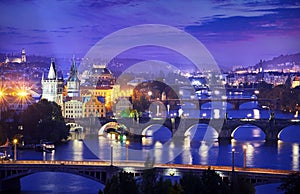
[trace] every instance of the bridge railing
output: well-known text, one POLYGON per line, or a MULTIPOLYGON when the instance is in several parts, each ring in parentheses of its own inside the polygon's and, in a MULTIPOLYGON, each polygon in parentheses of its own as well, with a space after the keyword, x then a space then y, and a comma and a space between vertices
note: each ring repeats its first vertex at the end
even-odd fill
MULTIPOLYGON (((20 160, 16 161, 6 162, 0 163, 0 165, 6 164, 13 165, 65 165, 92 166, 110 166, 112 162, 108 161, 53 161, 33 160, 20 160)), ((157 168, 174 168, 186 170, 205 170, 209 168, 218 171, 225 171, 230 172, 233 168, 230 166, 223 166, 203 165, 181 164, 157 164, 157 163, 152 167, 157 168)), ((251 168, 235 167, 234 169, 236 172, 253 173, 266 174, 289 175, 289 174, 297 172, 298 171, 287 170, 273 169, 255 168, 251 168)), ((144 168, 145 166, 145 161, 113 161, 113 166, 120 167, 133 167, 144 168)))

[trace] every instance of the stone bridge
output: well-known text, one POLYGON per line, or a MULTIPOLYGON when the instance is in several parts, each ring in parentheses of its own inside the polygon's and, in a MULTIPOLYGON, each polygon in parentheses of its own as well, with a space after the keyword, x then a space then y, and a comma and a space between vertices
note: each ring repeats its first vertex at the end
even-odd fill
POLYGON ((159 125, 163 126, 167 128, 171 131, 173 136, 183 137, 187 130, 200 124, 206 124, 213 128, 217 131, 219 135, 218 140, 230 140, 232 137, 232 133, 239 127, 247 124, 256 126, 260 128, 265 134, 265 139, 268 141, 277 141, 279 133, 285 128, 289 126, 296 125, 300 125, 300 120, 286 119, 277 119, 273 118, 269 119, 223 119, 225 118, 217 119, 195 118, 181 118, 177 117, 175 118, 141 118, 137 120, 132 118, 123 118, 111 120, 101 119, 101 127, 102 127, 111 122, 116 122, 127 128, 126 130, 131 134, 139 136, 147 136, 146 130, 150 127, 155 125, 159 125))
MULTIPOLYGON (((224 102, 225 102, 232 105, 232 109, 234 110, 238 110, 240 109, 240 105, 249 102, 257 102, 260 104, 264 104, 271 108, 273 110, 278 110, 279 108, 279 99, 271 100, 273 99, 268 99, 248 98, 212 98, 214 99, 209 98, 207 99, 169 99, 166 101, 179 104, 183 104, 186 102, 192 103, 193 104, 197 106, 197 108, 201 109, 201 107, 203 104, 211 102, 211 103, 224 102)), ((226 108, 225 105, 224 108, 226 108)))

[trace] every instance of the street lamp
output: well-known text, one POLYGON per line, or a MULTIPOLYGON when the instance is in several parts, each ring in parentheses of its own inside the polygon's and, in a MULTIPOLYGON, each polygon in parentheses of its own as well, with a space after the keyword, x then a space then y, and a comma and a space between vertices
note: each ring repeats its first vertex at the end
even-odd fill
POLYGON ((14 149, 14 161, 18 160, 17 159, 17 147, 18 139, 14 138, 16 139, 13 139, 14 149))
POLYGON ((247 144, 243 145, 243 159, 244 157, 243 163, 243 167, 246 168, 246 157, 247 145, 245 145, 247 144))
POLYGON ((113 166, 113 145, 111 143, 111 164, 109 165, 113 166))
POLYGON ((126 161, 128 161, 128 147, 130 143, 129 140, 126 140, 125 145, 126 143, 126 161))
POLYGON ((235 150, 236 149, 232 148, 232 175, 234 172, 234 158, 235 150))

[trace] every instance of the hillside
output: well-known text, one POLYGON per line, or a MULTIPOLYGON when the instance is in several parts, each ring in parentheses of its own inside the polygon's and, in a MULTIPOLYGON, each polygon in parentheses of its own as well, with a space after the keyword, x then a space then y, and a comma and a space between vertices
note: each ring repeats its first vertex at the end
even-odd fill
MULTIPOLYGON (((266 70, 278 70, 287 69, 291 69, 295 68, 295 65, 299 70, 300 66, 300 53, 295 53, 297 54, 281 55, 279 56, 267 61, 263 61, 263 68, 266 70)), ((255 67, 259 67, 260 64, 259 63, 255 65, 255 67)))

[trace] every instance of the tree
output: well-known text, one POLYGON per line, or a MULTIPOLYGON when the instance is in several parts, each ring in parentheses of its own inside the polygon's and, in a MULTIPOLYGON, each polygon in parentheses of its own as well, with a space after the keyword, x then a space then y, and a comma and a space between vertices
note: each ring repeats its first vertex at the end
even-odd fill
POLYGON ((254 186, 251 182, 246 180, 246 178, 242 176, 238 176, 236 182, 234 183, 235 187, 234 185, 234 191, 231 193, 236 194, 242 193, 245 194, 255 194, 256 191, 254 186))
POLYGON ((278 190, 284 191, 285 194, 293 194, 300 193, 300 172, 298 172, 290 174, 287 178, 283 180, 282 184, 278 187, 278 190))
POLYGON ((64 119, 62 115, 60 106, 54 102, 50 102, 44 99, 32 105, 31 105, 23 112, 22 117, 22 121, 24 134, 24 138, 26 143, 36 143, 43 139, 55 142, 59 142, 63 139, 67 138, 69 134, 68 128, 66 126, 64 119))
POLYGON ((223 194, 230 193, 230 190, 227 184, 224 183, 222 179, 215 171, 208 168, 208 170, 205 170, 202 175, 201 180, 202 184, 201 193, 210 194, 223 194))
POLYGON ((191 173, 184 173, 181 179, 180 178, 180 182, 183 192, 183 194, 193 194, 200 193, 202 187, 202 183, 201 178, 199 174, 194 174, 190 172, 191 173))
POLYGON ((172 181, 171 183, 170 179, 163 180, 163 177, 160 177, 158 181, 157 181, 155 185, 155 190, 154 188, 155 192, 153 193, 160 194, 168 194, 172 192, 172 181))
POLYGON ((129 193, 134 194, 138 194, 138 188, 135 181, 134 177, 132 173, 129 173, 122 171, 118 174, 113 176, 111 180, 108 181, 104 189, 104 194, 125 194, 129 193))
POLYGON ((150 169, 146 169, 143 171, 141 187, 142 193, 147 194, 151 194, 155 193, 155 188, 157 179, 157 175, 155 169, 151 168, 150 169))
POLYGON ((0 124, 0 145, 1 145, 5 144, 7 139, 7 135, 5 130, 1 123, 0 124))

